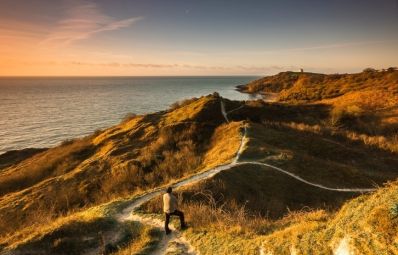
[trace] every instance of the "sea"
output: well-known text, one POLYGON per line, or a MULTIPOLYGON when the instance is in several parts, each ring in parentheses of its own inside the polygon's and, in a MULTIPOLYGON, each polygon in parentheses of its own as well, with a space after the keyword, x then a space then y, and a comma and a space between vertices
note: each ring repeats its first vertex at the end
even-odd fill
POLYGON ((0 77, 0 154, 13 150, 28 148, 46 148, 54 146, 66 140, 85 136, 97 130, 112 126, 118 123, 129 113, 144 114, 167 109, 174 102, 217 92, 223 97, 235 100, 244 100, 253 99, 249 95, 241 93, 235 90, 235 86, 247 83, 258 78, 251 76, 234 76, 230 77, 78 77, 0 77))

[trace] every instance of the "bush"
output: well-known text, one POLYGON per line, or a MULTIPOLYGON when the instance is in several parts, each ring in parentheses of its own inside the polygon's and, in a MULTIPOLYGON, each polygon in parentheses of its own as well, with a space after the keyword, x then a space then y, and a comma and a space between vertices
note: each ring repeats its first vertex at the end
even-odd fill
POLYGON ((130 112, 126 114, 125 115, 122 119, 121 123, 126 123, 133 119, 137 116, 137 114, 130 112))
POLYGON ((172 110, 182 107, 191 103, 199 99, 195 97, 188 99, 181 100, 183 101, 178 101, 170 105, 169 109, 172 110))
POLYGON ((362 71, 365 73, 368 73, 377 72, 377 70, 373 68, 366 68, 362 71))
POLYGON ((331 113, 330 120, 331 125, 336 127, 341 125, 346 126, 352 124, 357 119, 361 117, 364 113, 363 109, 356 105, 350 105, 348 106, 336 107, 332 109, 331 113))
POLYGON ((390 209, 390 213, 392 217, 393 218, 394 218, 398 217, 398 203, 397 203, 393 205, 392 205, 390 209))

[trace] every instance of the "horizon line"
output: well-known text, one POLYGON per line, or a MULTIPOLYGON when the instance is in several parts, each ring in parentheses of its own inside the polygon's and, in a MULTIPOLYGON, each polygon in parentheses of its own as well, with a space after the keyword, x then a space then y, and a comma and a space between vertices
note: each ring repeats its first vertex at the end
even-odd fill
POLYGON ((119 78, 128 77, 250 77, 266 75, 267 74, 233 74, 229 75, 221 74, 219 75, 0 75, 0 78, 69 78, 67 77, 74 78, 81 78, 100 77, 109 78, 113 77, 116 78, 121 77, 119 78))
MULTIPOLYGON (((287 70, 289 71, 282 71, 271 74, 270 73, 258 74, 228 74, 194 75, 0 75, 0 79, 3 78, 112 78, 147 77, 261 77, 275 75, 275 74, 288 72, 301 73, 300 71, 287 70)), ((360 71, 342 72, 320 72, 304 71, 303 73, 327 74, 354 74, 363 72, 364 69, 360 71)), ((373 68, 377 71, 383 70, 383 68, 381 69, 373 68)))

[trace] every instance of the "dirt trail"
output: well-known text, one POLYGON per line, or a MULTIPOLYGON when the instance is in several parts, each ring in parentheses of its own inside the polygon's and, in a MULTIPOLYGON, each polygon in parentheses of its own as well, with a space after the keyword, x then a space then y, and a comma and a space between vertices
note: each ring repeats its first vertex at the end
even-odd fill
MULTIPOLYGON (((222 171, 230 169, 233 167, 238 165, 249 164, 259 165, 268 167, 278 171, 309 185, 322 189, 340 192, 367 192, 375 190, 373 189, 360 189, 356 188, 352 189, 344 188, 332 188, 324 186, 320 184, 310 182, 281 168, 269 164, 253 161, 238 162, 247 142, 247 127, 245 124, 239 148, 233 160, 229 163, 221 165, 207 171, 193 175, 193 176, 186 178, 173 184, 173 187, 177 188, 210 178, 222 171)), ((145 194, 133 200, 129 206, 123 210, 120 214, 116 215, 116 219, 121 222, 130 220, 137 221, 159 228, 163 228, 163 221, 143 216, 135 212, 137 208, 144 203, 165 192, 165 188, 159 188, 145 194)), ((190 255, 199 254, 189 243, 188 241, 183 238, 179 232, 174 229, 173 233, 167 236, 165 235, 162 240, 157 249, 153 254, 157 254, 162 255, 171 252, 171 243, 175 244, 180 250, 184 250, 183 254, 188 254, 190 255)), ((229 122, 228 115, 225 109, 225 105, 222 99, 220 101, 222 115, 227 123, 229 122)))
POLYGON ((332 253, 335 255, 350 255, 352 254, 350 250, 349 239, 348 235, 347 237, 346 235, 340 242, 338 246, 334 252, 332 253))
POLYGON ((326 190, 340 192, 348 192, 361 193, 374 191, 376 189, 370 188, 352 188, 354 189, 346 188, 334 188, 326 187, 326 186, 308 181, 298 176, 280 168, 266 163, 258 162, 247 161, 247 162, 243 161, 236 164, 239 165, 252 164, 257 165, 264 166, 268 167, 285 174, 299 181, 311 186, 326 190))

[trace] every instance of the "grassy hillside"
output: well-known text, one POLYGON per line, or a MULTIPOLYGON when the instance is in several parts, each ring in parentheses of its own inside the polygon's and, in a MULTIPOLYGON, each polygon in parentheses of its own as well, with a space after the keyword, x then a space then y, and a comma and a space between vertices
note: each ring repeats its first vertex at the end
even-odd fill
POLYGON ((220 111, 220 99, 216 96, 208 96, 180 104, 166 111, 132 118, 118 125, 84 138, 65 142, 61 145, 36 154, 18 163, 5 168, 0 173, 0 236, 4 237, 28 226, 45 224, 46 221, 71 212, 84 210, 88 207, 122 197, 130 196, 191 174, 228 160, 233 157, 239 145, 239 130, 241 126, 237 123, 225 124, 220 111), (229 137, 228 146, 221 145, 226 142, 222 137, 229 137))
MULTIPOLYGON (((397 215, 398 185, 396 182, 390 184, 374 193, 367 195, 363 195, 346 203, 338 212, 332 214, 321 210, 309 212, 292 212, 281 220, 269 222, 256 219, 244 220, 231 217, 228 225, 221 228, 214 219, 211 224, 205 224, 189 230, 186 235, 202 254, 258 254, 262 253, 277 254, 398 254, 398 248, 397 236, 398 224, 397 215), (239 224, 247 225, 247 221, 255 221, 255 225, 248 229, 239 224)), ((212 210, 220 218, 220 214, 212 210)))
POLYGON ((248 93, 265 93, 269 92, 280 93, 278 101, 295 102, 311 102, 329 98, 335 98, 346 94, 352 92, 364 90, 386 90, 396 95, 397 92, 398 70, 391 68, 391 69, 379 71, 371 69, 367 69, 360 73, 350 74, 333 74, 329 75, 323 74, 303 72, 283 72, 276 75, 265 77, 254 81, 246 85, 237 87, 240 91, 248 93))
MULTIPOLYGON (((247 130, 247 139, 246 148, 239 161, 252 161, 268 163, 272 165, 280 167, 309 181, 329 187, 342 188, 367 188, 376 187, 398 176, 398 159, 395 155, 361 145, 347 147, 335 141, 333 137, 327 138, 321 135, 276 125, 270 125, 251 123, 247 130)), ((304 184, 286 175, 264 166, 246 164, 237 166, 227 172, 223 172, 213 178, 202 183, 188 191, 182 192, 182 198, 188 202, 192 199, 197 203, 208 202, 209 195, 225 209, 230 210, 236 205, 243 206, 254 215, 260 215, 272 218, 281 218, 291 210, 295 211, 305 208, 335 210, 345 201, 358 195, 357 193, 343 193, 327 191, 304 184)), ((160 198, 147 206, 150 212, 161 212, 161 203, 160 198)))
POLYGON ((330 108, 329 125, 349 128, 357 132, 365 133, 369 135, 382 135, 397 139, 396 135, 398 128, 398 70, 393 68, 388 68, 390 69, 379 71, 371 69, 367 69, 360 73, 352 74, 334 74, 330 75, 311 73, 286 72, 275 75, 262 78, 239 88, 239 90, 249 93, 261 93, 274 92, 278 93, 277 101, 286 104, 299 104, 303 105, 314 104, 324 105, 330 108))
MULTIPOLYGON (((201 254, 260 254, 260 250, 274 254, 328 254, 332 254, 340 245, 348 240, 350 249, 359 254, 395 254, 395 243, 390 243, 395 238, 396 224, 397 184, 388 184, 373 195, 364 195, 360 193, 329 191, 310 186, 279 172, 267 167, 246 164, 237 166, 212 178, 182 189, 177 192, 183 210, 192 227, 186 234, 192 245, 198 248, 201 254), (375 211, 382 210, 382 216, 375 211)), ((264 162, 278 166, 305 179, 330 187, 373 187, 378 188, 388 181, 396 179, 398 162, 396 154, 361 143, 351 143, 331 135, 327 136, 291 126, 251 123, 248 129, 248 141, 241 160, 264 162)), ((140 207, 143 212, 153 214, 162 213, 162 198, 158 197, 140 207)))
MULTIPOLYGON (((141 195, 152 190, 232 161, 240 147, 242 132, 245 125, 245 145, 238 161, 266 163, 284 170, 278 171, 271 167, 249 164, 238 164, 207 179, 181 188, 177 191, 191 228, 183 235, 203 254, 257 254, 269 252, 276 254, 309 254, 331 254, 343 241, 361 254, 395 254, 397 205, 396 183, 385 184, 398 178, 398 137, 395 123, 396 109, 395 92, 378 94, 373 89, 380 91, 396 86, 391 83, 396 71, 372 72, 370 83, 377 82, 387 85, 343 86, 337 96, 303 100, 282 98, 282 92, 294 91, 303 85, 306 91, 314 81, 322 81, 326 88, 333 79, 336 87, 349 77, 332 78, 326 75, 303 73, 283 73, 267 80, 278 83, 270 91, 280 93, 279 102, 249 101, 232 101, 221 98, 216 94, 176 103, 167 110, 146 115, 132 116, 119 124, 86 137, 69 141, 50 149, 8 153, 0 156, 0 248, 16 254, 80 254, 108 249, 107 254, 149 254, 163 238, 158 230, 138 222, 122 222, 115 220, 115 215, 141 195), (332 188, 377 188, 377 192, 367 195, 355 192, 337 192, 310 185, 288 174, 293 174, 311 183, 332 188), (230 122, 226 121, 221 111, 222 101, 230 122), (380 104, 371 101, 372 96, 384 98, 380 104), (305 78, 311 79, 309 83, 299 82, 305 78), (106 247, 110 240, 115 247, 106 247)), ((161 218, 161 201, 159 196, 141 206, 141 212, 161 218)))

